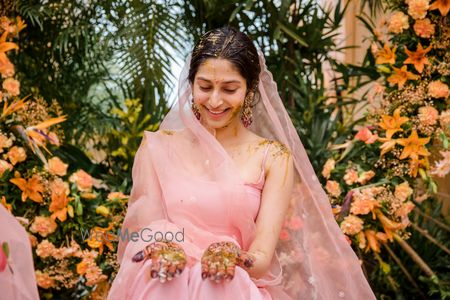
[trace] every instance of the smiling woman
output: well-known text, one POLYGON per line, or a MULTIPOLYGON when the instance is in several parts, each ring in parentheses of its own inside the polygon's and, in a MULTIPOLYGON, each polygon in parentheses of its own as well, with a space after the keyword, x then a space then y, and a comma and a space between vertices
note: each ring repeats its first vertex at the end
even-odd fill
POLYGON ((258 53, 249 37, 233 28, 225 27, 208 32, 199 41, 188 59, 180 77, 178 106, 172 109, 163 121, 158 132, 146 132, 133 164, 133 186, 122 230, 136 231, 145 228, 163 232, 184 230, 184 242, 175 242, 166 240, 149 243, 142 241, 119 241, 118 257, 121 265, 107 299, 183 299, 187 300, 220 299, 246 300, 293 299, 375 299, 362 273, 359 262, 333 218, 327 197, 316 177, 303 147, 279 96, 262 54, 258 53), (288 235, 281 232, 282 224, 292 224, 293 232, 288 235))

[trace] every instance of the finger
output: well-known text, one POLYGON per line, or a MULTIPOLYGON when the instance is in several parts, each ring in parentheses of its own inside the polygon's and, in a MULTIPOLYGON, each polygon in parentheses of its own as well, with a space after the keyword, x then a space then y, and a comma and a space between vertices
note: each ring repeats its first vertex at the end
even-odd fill
POLYGON ((222 262, 218 267, 215 280, 217 281, 215 282, 221 282, 224 278, 226 274, 226 269, 224 264, 222 262))
POLYGON ((201 273, 202 279, 206 279, 209 275, 209 265, 207 261, 203 259, 202 258, 201 269, 202 270, 201 273))
POLYGON ((185 267, 186 263, 187 262, 177 262, 175 265, 175 275, 173 276, 177 277, 182 273, 185 267))
POLYGON ((172 280, 175 276, 177 267, 176 264, 170 263, 169 263, 167 267, 167 280, 172 280))
POLYGON ((142 262, 140 261, 144 260, 145 256, 144 255, 144 251, 140 251, 138 252, 132 257, 132 261, 135 262, 142 262))
POLYGON ((235 267, 233 264, 232 266, 228 266, 226 270, 226 279, 230 281, 234 278, 235 271, 235 267))
POLYGON ((164 260, 162 260, 158 274, 160 282, 163 283, 167 280, 168 275, 167 274, 167 262, 164 260))

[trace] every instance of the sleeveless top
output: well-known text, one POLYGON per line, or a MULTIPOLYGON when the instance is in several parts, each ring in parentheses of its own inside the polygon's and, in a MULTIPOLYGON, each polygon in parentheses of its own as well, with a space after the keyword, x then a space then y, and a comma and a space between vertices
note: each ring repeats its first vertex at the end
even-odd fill
POLYGON ((263 189, 265 181, 265 165, 268 153, 269 148, 271 144, 269 142, 266 146, 261 165, 261 170, 259 178, 256 182, 252 183, 247 183, 249 182, 244 183, 244 185, 246 189, 249 194, 250 198, 249 200, 251 203, 253 214, 253 219, 255 220, 258 214, 260 206, 262 189, 263 189))

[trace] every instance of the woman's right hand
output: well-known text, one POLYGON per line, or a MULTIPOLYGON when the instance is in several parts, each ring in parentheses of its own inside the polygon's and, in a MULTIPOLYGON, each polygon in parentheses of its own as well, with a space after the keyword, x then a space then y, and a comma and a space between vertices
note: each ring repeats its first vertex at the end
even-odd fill
POLYGON ((150 274, 152 278, 159 278, 161 283, 172 280, 174 277, 178 277, 183 271, 186 265, 186 255, 180 244, 168 241, 157 241, 159 242, 154 242, 145 247, 144 250, 140 251, 133 256, 132 261, 135 262, 140 262, 144 260, 151 259, 151 272, 150 274))

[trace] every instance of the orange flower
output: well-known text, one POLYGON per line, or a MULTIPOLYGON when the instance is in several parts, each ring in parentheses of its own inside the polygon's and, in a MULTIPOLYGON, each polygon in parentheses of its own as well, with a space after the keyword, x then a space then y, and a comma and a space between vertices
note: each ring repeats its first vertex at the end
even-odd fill
POLYGON ((60 159, 59 157, 54 157, 48 160, 48 169, 51 174, 55 175, 62 176, 66 175, 67 171, 68 164, 63 163, 60 159))
POLYGON ((376 60, 376 64, 395 64, 396 58, 395 52, 397 48, 396 46, 391 50, 388 44, 384 44, 384 45, 383 49, 377 51, 376 60))
POLYGON ((56 231, 57 226, 56 222, 52 219, 48 217, 38 216, 36 216, 30 228, 30 231, 34 233, 38 233, 43 237, 45 237, 52 233, 56 231))
POLYGON ((429 0, 410 0, 406 1, 408 5, 408 14, 415 19, 422 19, 426 16, 428 8, 429 8, 429 0))
POLYGON ((415 52, 405 48, 405 51, 408 56, 408 57, 404 62, 404 64, 412 64, 419 73, 422 73, 425 64, 429 64, 428 57, 427 59, 426 54, 430 51, 431 51, 432 47, 431 44, 428 48, 424 49, 423 49, 422 45, 419 43, 415 52))
POLYGON ((8 151, 7 156, 13 166, 20 162, 22 162, 26 160, 27 156, 24 148, 16 146, 14 146, 8 151))
POLYGON ((394 33, 397 34, 402 33, 404 29, 408 29, 409 27, 408 16, 403 13, 404 12, 398 11, 391 16, 388 26, 388 32, 394 33))
POLYGON ((82 275, 84 275, 86 272, 88 268, 88 264, 87 266, 86 262, 83 261, 79 263, 76 266, 77 274, 82 275))
POLYGON ((39 270, 36 270, 35 273, 36 278, 36 282, 38 286, 44 289, 48 289, 53 287, 55 284, 55 280, 47 273, 43 273, 39 270))
POLYGON ((2 160, 0 158, 0 178, 2 177, 6 170, 12 171, 13 167, 12 165, 7 162, 8 161, 2 160))
POLYGON ((365 236, 367 240, 367 246, 365 250, 365 252, 371 250, 377 253, 381 252, 380 251, 380 248, 379 241, 385 243, 387 240, 387 236, 384 234, 380 232, 376 232, 373 230, 365 230, 365 236))
POLYGON ((116 236, 108 232, 114 227, 111 223, 107 228, 95 227, 91 230, 90 238, 87 241, 88 245, 92 248, 99 248, 99 252, 100 256, 103 252, 105 244, 111 251, 114 251, 114 247, 111 242, 115 240, 116 240, 116 236))
POLYGON ((28 99, 28 96, 25 97, 19 100, 15 99, 11 104, 12 105, 8 105, 7 101, 4 102, 3 110, 1 115, 0 118, 3 118, 25 107, 25 102, 27 97, 28 99))
POLYGON ((448 85, 438 80, 436 81, 432 81, 428 86, 428 95, 429 95, 434 98, 446 98, 450 95, 450 91, 448 85))
POLYGON ((407 117, 401 117, 400 114, 400 108, 398 108, 394 111, 393 116, 385 115, 381 116, 382 120, 378 125, 385 130, 386 130, 386 138, 390 140, 393 135, 393 134, 399 131, 403 131, 404 130, 400 127, 410 119, 407 117))
POLYGON ((408 71, 407 70, 407 66, 405 65, 400 68, 393 67, 395 73, 388 77, 387 81, 392 85, 393 85, 397 84, 399 89, 402 89, 407 80, 416 80, 420 77, 408 71))
POLYGON ((11 138, 9 138, 5 135, 0 133, 0 153, 4 152, 3 151, 3 148, 8 148, 12 146, 12 142, 13 142, 11 138))
POLYGON ((93 178, 87 173, 83 170, 81 169, 74 173, 70 176, 69 181, 72 182, 76 183, 78 189, 85 192, 90 191, 93 185, 93 178))
POLYGON ((20 82, 15 79, 11 77, 4 80, 2 86, 11 96, 18 96, 20 93, 20 82))
POLYGON ((51 193, 51 203, 49 207, 49 211, 53 213, 51 217, 54 219, 58 218, 60 221, 64 222, 67 217, 67 205, 69 201, 68 196, 70 191, 68 184, 59 178, 58 178, 51 182, 49 186, 51 193))
POLYGON ((410 136, 407 138, 397 139, 397 143, 403 146, 404 146, 404 148, 402 154, 401 153, 400 159, 404 159, 409 157, 413 159, 416 159, 420 156, 418 155, 427 156, 431 154, 426 150, 427 149, 423 146, 425 145, 430 141, 430 137, 426 138, 419 138, 416 130, 413 130, 410 136))
POLYGON ((450 1, 448 0, 435 0, 437 1, 433 2, 429 8, 430 11, 438 9, 440 12, 442 16, 446 16, 448 13, 450 9, 450 1))
POLYGON ((397 141, 389 138, 379 138, 380 141, 384 143, 380 146, 381 151, 380 156, 382 156, 392 150, 396 144, 397 141))
POLYGON ((348 235, 354 235, 359 233, 363 228, 364 221, 358 217, 353 215, 349 215, 344 218, 340 225, 342 232, 348 235))
POLYGON ((415 32, 419 37, 426 38, 430 38, 435 32, 435 25, 431 23, 430 19, 426 18, 421 20, 416 20, 414 25, 413 27, 415 32))
POLYGON ((9 32, 5 31, 0 38, 0 62, 2 62, 9 61, 5 53, 11 50, 15 49, 19 49, 19 47, 14 43, 10 42, 6 42, 7 37, 9 32))
POLYGON ((1 203, 11 214, 12 210, 12 205, 7 203, 6 200, 5 196, 2 196, 1 201, 1 203))
POLYGON ((13 178, 9 181, 19 187, 22 192, 22 201, 24 202, 28 198, 38 203, 44 202, 41 193, 45 192, 44 191, 44 187, 41 183, 40 181, 40 177, 36 174, 35 174, 27 181, 26 179, 22 178, 13 178))

